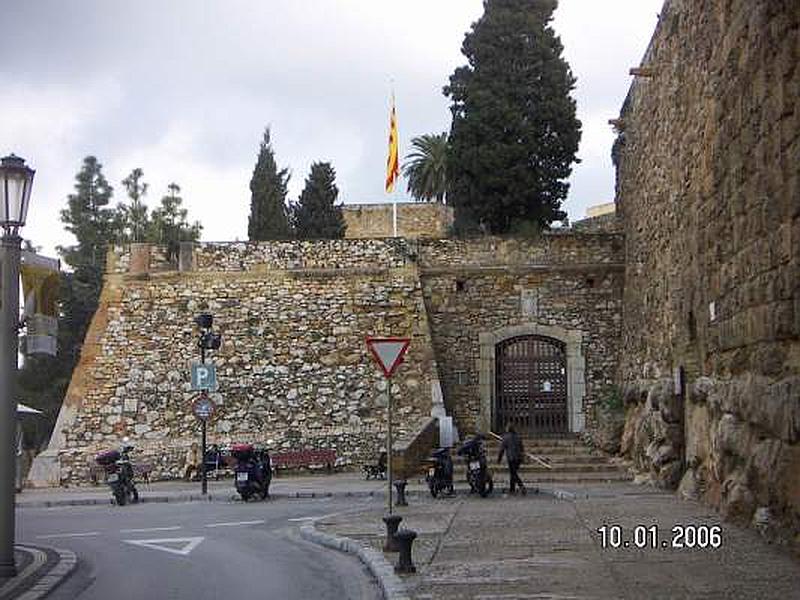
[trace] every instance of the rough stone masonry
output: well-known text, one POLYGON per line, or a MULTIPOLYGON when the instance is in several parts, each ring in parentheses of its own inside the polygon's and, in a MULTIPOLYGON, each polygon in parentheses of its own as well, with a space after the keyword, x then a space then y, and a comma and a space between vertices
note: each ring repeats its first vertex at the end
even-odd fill
POLYGON ((617 166, 617 200, 626 236, 626 264, 620 378, 625 384, 627 415, 622 450, 648 478, 690 497, 702 497, 729 517, 800 542, 800 67, 800 3, 786 0, 675 0, 665 2, 657 29, 622 109, 614 155, 617 166))
POLYGON ((198 424, 191 410, 189 364, 199 358, 193 317, 204 310, 214 315, 215 329, 224 335, 222 348, 209 357, 217 366, 220 391, 212 396, 220 408, 210 430, 210 442, 265 441, 274 449, 334 448, 344 462, 373 461, 385 438, 386 383, 366 351, 366 335, 410 336, 412 348, 392 384, 398 439, 414 434, 435 410, 443 387, 444 405, 462 432, 488 429, 491 398, 475 374, 480 370, 481 335, 496 338, 524 333, 541 333, 569 341, 572 354, 571 430, 580 431, 585 427, 584 410, 614 378, 622 290, 621 235, 550 233, 533 242, 492 238, 468 241, 383 239, 183 245, 178 262, 168 262, 164 248, 136 244, 111 251, 103 291, 48 451, 56 463, 45 479, 69 482, 85 481, 87 464, 98 450, 116 444, 126 435, 155 466, 154 477, 177 477, 186 448, 197 436, 198 424))

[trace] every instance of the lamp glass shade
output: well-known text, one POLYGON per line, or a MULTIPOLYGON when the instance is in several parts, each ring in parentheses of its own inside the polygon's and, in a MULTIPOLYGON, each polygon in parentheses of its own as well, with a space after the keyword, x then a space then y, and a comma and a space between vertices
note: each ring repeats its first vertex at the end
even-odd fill
POLYGON ((0 225, 6 228, 16 228, 25 225, 31 192, 33 179, 35 171, 24 165, 24 160, 11 154, 0 161, 0 225))

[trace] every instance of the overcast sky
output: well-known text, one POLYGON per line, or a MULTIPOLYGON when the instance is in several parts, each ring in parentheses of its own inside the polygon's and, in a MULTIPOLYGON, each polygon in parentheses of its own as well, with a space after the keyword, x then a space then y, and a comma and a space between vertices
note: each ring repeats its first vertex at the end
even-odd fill
MULTIPOLYGON (((145 202, 154 208, 172 180, 180 184, 190 217, 204 224, 203 241, 246 239, 250 197, 248 186, 264 126, 270 125, 277 162, 291 169, 290 198, 297 198, 313 160, 330 161, 336 170, 341 200, 348 204, 388 201, 383 190, 390 90, 395 87, 402 157, 407 153, 411 136, 446 131, 451 120, 447 100, 440 91, 454 69, 466 61, 459 51, 465 33, 482 12, 482 0, 136 0, 29 0, 3 3, 0 50, 0 155, 16 152, 37 170, 29 219, 23 234, 52 256, 56 245, 74 243, 58 220, 84 156, 97 155, 115 192, 114 204, 126 198, 120 181, 135 167, 141 167, 151 188, 145 202)), ((583 216, 588 206, 613 200, 614 175, 610 157, 613 134, 607 120, 617 116, 630 84, 628 69, 640 62, 656 24, 662 0, 561 0, 554 23, 577 81, 576 97, 583 135, 566 208, 572 221, 583 216)), ((408 199, 403 180, 398 200, 408 199)))

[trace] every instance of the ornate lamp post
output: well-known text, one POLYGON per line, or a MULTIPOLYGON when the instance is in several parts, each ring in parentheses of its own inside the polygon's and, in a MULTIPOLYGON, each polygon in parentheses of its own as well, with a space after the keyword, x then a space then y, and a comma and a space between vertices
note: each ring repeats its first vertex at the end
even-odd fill
POLYGON ((19 275, 21 238, 18 231, 25 223, 35 171, 26 166, 23 159, 12 154, 0 160, 0 226, 3 230, 0 246, 0 457, 0 577, 10 577, 16 575, 14 555, 15 527, 15 484, 16 387, 19 316, 19 275))

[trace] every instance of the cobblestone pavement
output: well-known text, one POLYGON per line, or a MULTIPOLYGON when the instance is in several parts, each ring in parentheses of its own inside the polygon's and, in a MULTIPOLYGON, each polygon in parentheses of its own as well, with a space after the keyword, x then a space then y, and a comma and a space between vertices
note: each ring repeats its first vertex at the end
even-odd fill
MULTIPOLYGON (((413 554, 418 574, 402 577, 414 599, 584 599, 776 598, 800 598, 800 561, 785 548, 768 544, 754 531, 723 523, 713 511, 697 503, 678 500, 671 494, 627 484, 574 488, 575 499, 558 499, 549 494, 530 494, 525 497, 498 495, 484 499, 464 495, 436 500, 420 496, 395 512, 403 517, 401 526, 418 532, 413 554), (604 547, 597 529, 604 526, 620 532, 619 548, 604 547), (718 540, 708 533, 719 532, 719 548, 710 547, 718 540), (648 548, 636 549, 636 541, 645 542, 648 548)), ((315 524, 322 531, 352 538, 380 549, 386 536, 380 508, 360 513, 330 517, 315 524)), ((608 535, 607 547, 618 540, 608 535)), ((395 554, 386 554, 390 562, 396 562, 395 554)))

